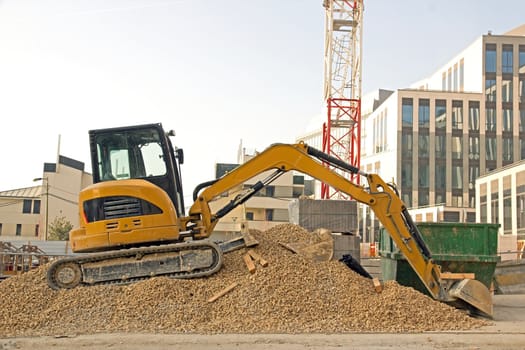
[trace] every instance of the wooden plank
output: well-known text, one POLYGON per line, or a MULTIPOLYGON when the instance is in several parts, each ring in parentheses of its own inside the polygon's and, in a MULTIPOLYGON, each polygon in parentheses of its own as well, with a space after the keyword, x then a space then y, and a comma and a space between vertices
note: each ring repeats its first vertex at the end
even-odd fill
POLYGON ((377 293, 381 293, 383 289, 381 284, 378 278, 373 278, 372 281, 375 289, 377 293))
POLYGON ((294 253, 297 253, 298 252, 296 248, 296 247, 293 246, 289 244, 283 243, 279 243, 279 245, 280 245, 284 248, 294 253))
POLYGON ((235 287, 239 284, 235 282, 230 285, 216 294, 210 298, 208 300, 209 303, 213 302, 219 298, 223 296, 235 288, 235 287))
POLYGON ((266 267, 268 266, 268 262, 260 255, 251 249, 249 251, 248 249, 248 254, 257 262, 261 265, 261 266, 266 267))
POLYGON ((256 269, 255 265, 251 257, 247 252, 243 257, 245 263, 250 273, 255 273, 256 269))
POLYGON ((475 279, 475 273, 458 273, 442 272, 440 275, 441 279, 475 279))

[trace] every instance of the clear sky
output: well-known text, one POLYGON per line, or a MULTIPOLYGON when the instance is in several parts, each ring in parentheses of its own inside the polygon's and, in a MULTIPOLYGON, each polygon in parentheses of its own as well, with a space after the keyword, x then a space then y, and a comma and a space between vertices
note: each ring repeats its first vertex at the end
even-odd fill
MULTIPOLYGON (((87 133, 90 129, 156 122, 176 131, 175 143, 185 151, 186 159, 182 169, 187 199, 196 184, 213 178, 215 162, 235 162, 240 139, 246 148, 261 150, 274 142, 292 142, 311 127, 312 120, 321 120, 322 106, 324 27, 324 10, 321 0, 54 0, 0 0, 0 191, 33 186, 32 178, 42 176, 43 162, 56 162, 58 139, 61 134, 61 154, 85 163, 87 172, 91 170, 87 133)), ((525 23, 525 0, 448 0, 442 1, 408 0, 365 0, 363 34, 363 94, 378 88, 402 88, 429 75, 488 30, 500 34, 525 23)))

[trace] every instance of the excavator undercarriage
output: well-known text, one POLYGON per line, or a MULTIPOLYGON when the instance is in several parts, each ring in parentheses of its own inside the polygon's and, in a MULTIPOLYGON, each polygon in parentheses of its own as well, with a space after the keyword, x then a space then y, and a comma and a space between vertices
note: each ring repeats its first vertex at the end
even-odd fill
POLYGON ((214 274, 221 268, 223 260, 222 251, 218 245, 208 240, 202 240, 156 246, 135 248, 96 253, 92 253, 60 259, 52 263, 48 270, 47 277, 49 286, 54 289, 69 289, 81 285, 116 284, 128 284, 152 277, 161 276, 181 279, 203 277, 214 274))

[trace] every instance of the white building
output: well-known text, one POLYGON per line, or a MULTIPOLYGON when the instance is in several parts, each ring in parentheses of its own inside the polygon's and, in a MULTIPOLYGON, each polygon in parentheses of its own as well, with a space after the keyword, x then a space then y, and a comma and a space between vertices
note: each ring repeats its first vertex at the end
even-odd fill
POLYGON ((86 187, 92 183, 92 176, 84 171, 84 163, 75 160, 64 156, 58 156, 58 163, 44 163, 42 176, 35 179, 42 185, 22 189, 18 189, 0 192, 0 241, 4 238, 10 240, 16 239, 25 240, 46 240, 49 234, 49 226, 55 219, 63 218, 71 223, 74 227, 79 225, 78 198, 80 190, 86 187))

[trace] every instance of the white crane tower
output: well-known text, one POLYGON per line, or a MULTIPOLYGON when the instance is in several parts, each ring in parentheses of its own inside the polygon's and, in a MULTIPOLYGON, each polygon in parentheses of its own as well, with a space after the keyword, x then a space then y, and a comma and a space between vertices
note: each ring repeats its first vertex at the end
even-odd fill
MULTIPOLYGON (((359 168, 360 164, 361 134, 361 64, 362 52, 361 48, 362 36, 363 0, 324 0, 323 5, 325 9, 325 45, 324 68, 324 98, 327 110, 327 120, 323 125, 323 151, 328 154, 359 168)), ((348 199, 344 194, 323 183, 321 187, 321 198, 326 199, 348 199)), ((359 183, 359 175, 347 175, 347 173, 340 173, 355 183, 359 183)))

